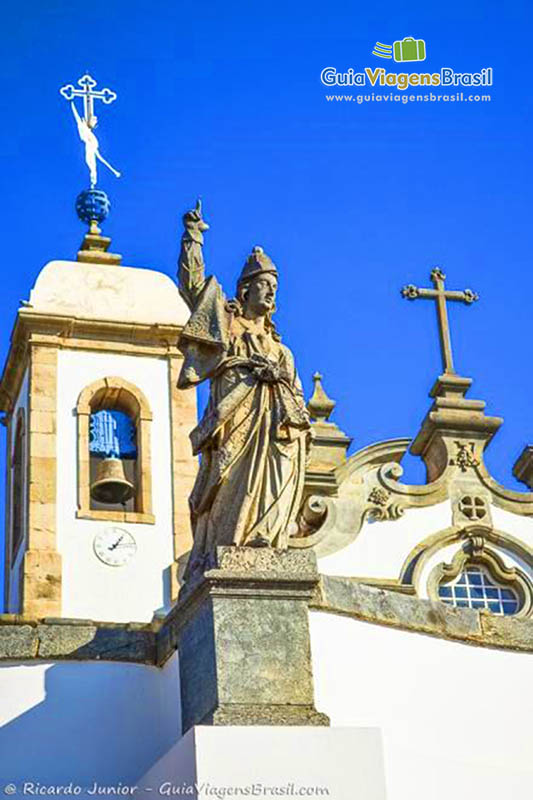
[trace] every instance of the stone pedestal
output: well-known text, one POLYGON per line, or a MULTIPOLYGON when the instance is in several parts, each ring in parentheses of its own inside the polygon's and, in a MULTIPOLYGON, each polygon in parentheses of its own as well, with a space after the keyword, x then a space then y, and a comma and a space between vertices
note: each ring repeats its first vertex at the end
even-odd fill
POLYGON ((314 704, 308 616, 308 605, 318 580, 315 555, 309 552, 280 551, 269 548, 219 547, 214 556, 212 567, 194 582, 183 589, 170 626, 174 631, 179 654, 183 723, 183 733, 196 724, 228 725, 329 725, 328 717, 315 711, 314 704))

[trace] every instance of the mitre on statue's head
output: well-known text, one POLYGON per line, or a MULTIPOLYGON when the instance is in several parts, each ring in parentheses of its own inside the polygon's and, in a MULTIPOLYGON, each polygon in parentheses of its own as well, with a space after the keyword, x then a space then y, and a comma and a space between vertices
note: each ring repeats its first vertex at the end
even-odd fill
POLYGON ((268 256, 260 246, 255 246, 246 261, 238 281, 238 286, 241 285, 257 275, 263 273, 269 273, 278 276, 277 268, 268 256))

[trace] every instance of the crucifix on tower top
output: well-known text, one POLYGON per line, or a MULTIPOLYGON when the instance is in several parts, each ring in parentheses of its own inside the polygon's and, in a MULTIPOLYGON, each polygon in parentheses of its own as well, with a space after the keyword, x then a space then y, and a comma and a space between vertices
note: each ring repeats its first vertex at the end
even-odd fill
POLYGON ((439 267, 435 267, 430 275, 434 288, 419 288, 411 284, 405 286, 402 290, 402 295, 411 300, 422 298, 436 300, 437 319, 438 325, 444 374, 456 374, 454 369, 447 307, 447 301, 459 301, 469 305, 480 298, 477 294, 469 289, 462 291, 446 290, 445 285, 445 275, 439 267))
POLYGON ((97 125, 97 118, 94 113, 94 100, 98 99, 103 101, 106 105, 112 103, 117 97, 116 93, 107 88, 100 90, 95 89, 97 82, 90 75, 86 73, 77 82, 81 88, 77 89, 71 84, 63 86, 60 90, 61 95, 69 101, 73 101, 77 97, 83 98, 84 113, 82 119, 91 130, 97 125))
POLYGON ((116 93, 107 88, 96 90, 96 82, 88 73, 78 80, 79 90, 71 84, 63 86, 60 90, 61 95, 70 102, 71 108, 78 130, 79 136, 85 146, 85 158, 90 174, 91 190, 95 188, 97 181, 97 160, 106 166, 116 177, 120 177, 120 173, 101 155, 98 140, 94 132, 98 120, 94 112, 94 100, 100 100, 107 104, 111 103, 118 97, 116 93), (83 116, 80 115, 76 107, 75 100, 81 97, 83 101, 83 116))

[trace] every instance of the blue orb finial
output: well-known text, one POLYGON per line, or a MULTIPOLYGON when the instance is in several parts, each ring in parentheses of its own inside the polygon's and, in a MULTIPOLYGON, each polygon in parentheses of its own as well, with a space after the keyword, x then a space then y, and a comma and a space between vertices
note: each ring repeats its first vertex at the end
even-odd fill
POLYGON ((76 200, 76 211, 79 219, 89 225, 93 222, 101 223, 105 220, 109 213, 110 207, 110 202, 106 193, 98 189, 93 188, 83 191, 79 194, 76 200))

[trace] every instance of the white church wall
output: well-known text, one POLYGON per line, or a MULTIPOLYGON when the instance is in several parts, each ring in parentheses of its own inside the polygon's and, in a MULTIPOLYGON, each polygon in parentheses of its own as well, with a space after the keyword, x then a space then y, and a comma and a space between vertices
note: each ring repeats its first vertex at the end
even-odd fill
POLYGON ((140 791, 166 796, 186 796, 193 800, 210 797, 327 797, 333 800, 386 800, 381 734, 375 729, 281 726, 238 726, 220 727, 198 726, 189 731, 149 772, 139 784, 140 791))
POLYGON ((319 571, 323 574, 350 577, 362 577, 392 579, 398 579, 405 560, 412 549, 427 537, 452 524, 451 506, 449 500, 430 507, 418 509, 408 509, 402 517, 394 521, 373 522, 367 521, 354 541, 345 548, 331 555, 319 559, 319 571))
POLYGON ((174 655, 163 669, 141 665, 99 662, 5 663, 0 668, 0 789, 10 782, 16 785, 19 795, 23 793, 23 781, 65 785, 71 783, 88 789, 96 782, 109 785, 134 784, 174 745, 181 735, 181 712, 178 661, 174 655))
POLYGON ((164 359, 67 350, 58 352, 58 413, 57 436, 58 469, 57 484, 57 534, 58 548, 63 560, 62 616, 122 622, 151 620, 154 611, 169 603, 169 567, 173 560, 172 525, 171 445, 168 364, 164 359), (136 385, 146 396, 153 415, 151 432, 153 509, 155 524, 112 522, 76 519, 77 499, 77 421, 75 409, 80 392, 89 384, 108 375, 120 377, 136 385), (110 527, 118 527, 132 534, 137 542, 137 553, 127 565, 120 567, 107 566, 96 557, 93 548, 94 537, 100 531, 110 527))
MULTIPOLYGON (((10 489, 10 496, 6 499, 8 506, 5 517, 7 524, 11 525, 10 509, 12 509, 13 497, 13 467, 11 463, 11 457, 14 448, 16 432, 16 423, 20 409, 25 412, 26 434, 24 442, 24 455, 26 466, 28 462, 28 418, 27 420, 29 373, 26 368, 18 395, 15 402, 12 416, 13 422, 7 444, 7 469, 11 470, 9 485, 10 489)), ((22 542, 10 567, 9 575, 4 578, 9 581, 8 605, 6 609, 7 613, 17 613, 20 609, 20 575, 21 567, 27 545, 27 514, 22 514, 23 533, 22 542)), ((27 508, 28 496, 28 485, 25 480, 23 488, 23 508, 27 508)), ((6 537, 11 535, 11 531, 6 530, 6 537)))
POLYGON ((533 714, 533 699, 530 689, 533 655, 476 647, 312 611, 310 619, 316 708, 329 715, 333 726, 349 725, 379 727, 383 732, 386 781, 389 800, 447 800, 451 797, 481 797, 488 800, 529 796, 533 782, 531 718, 533 714))
POLYGON ((491 506, 491 512, 494 528, 510 534, 533 549, 533 518, 511 513, 495 506, 491 506))

